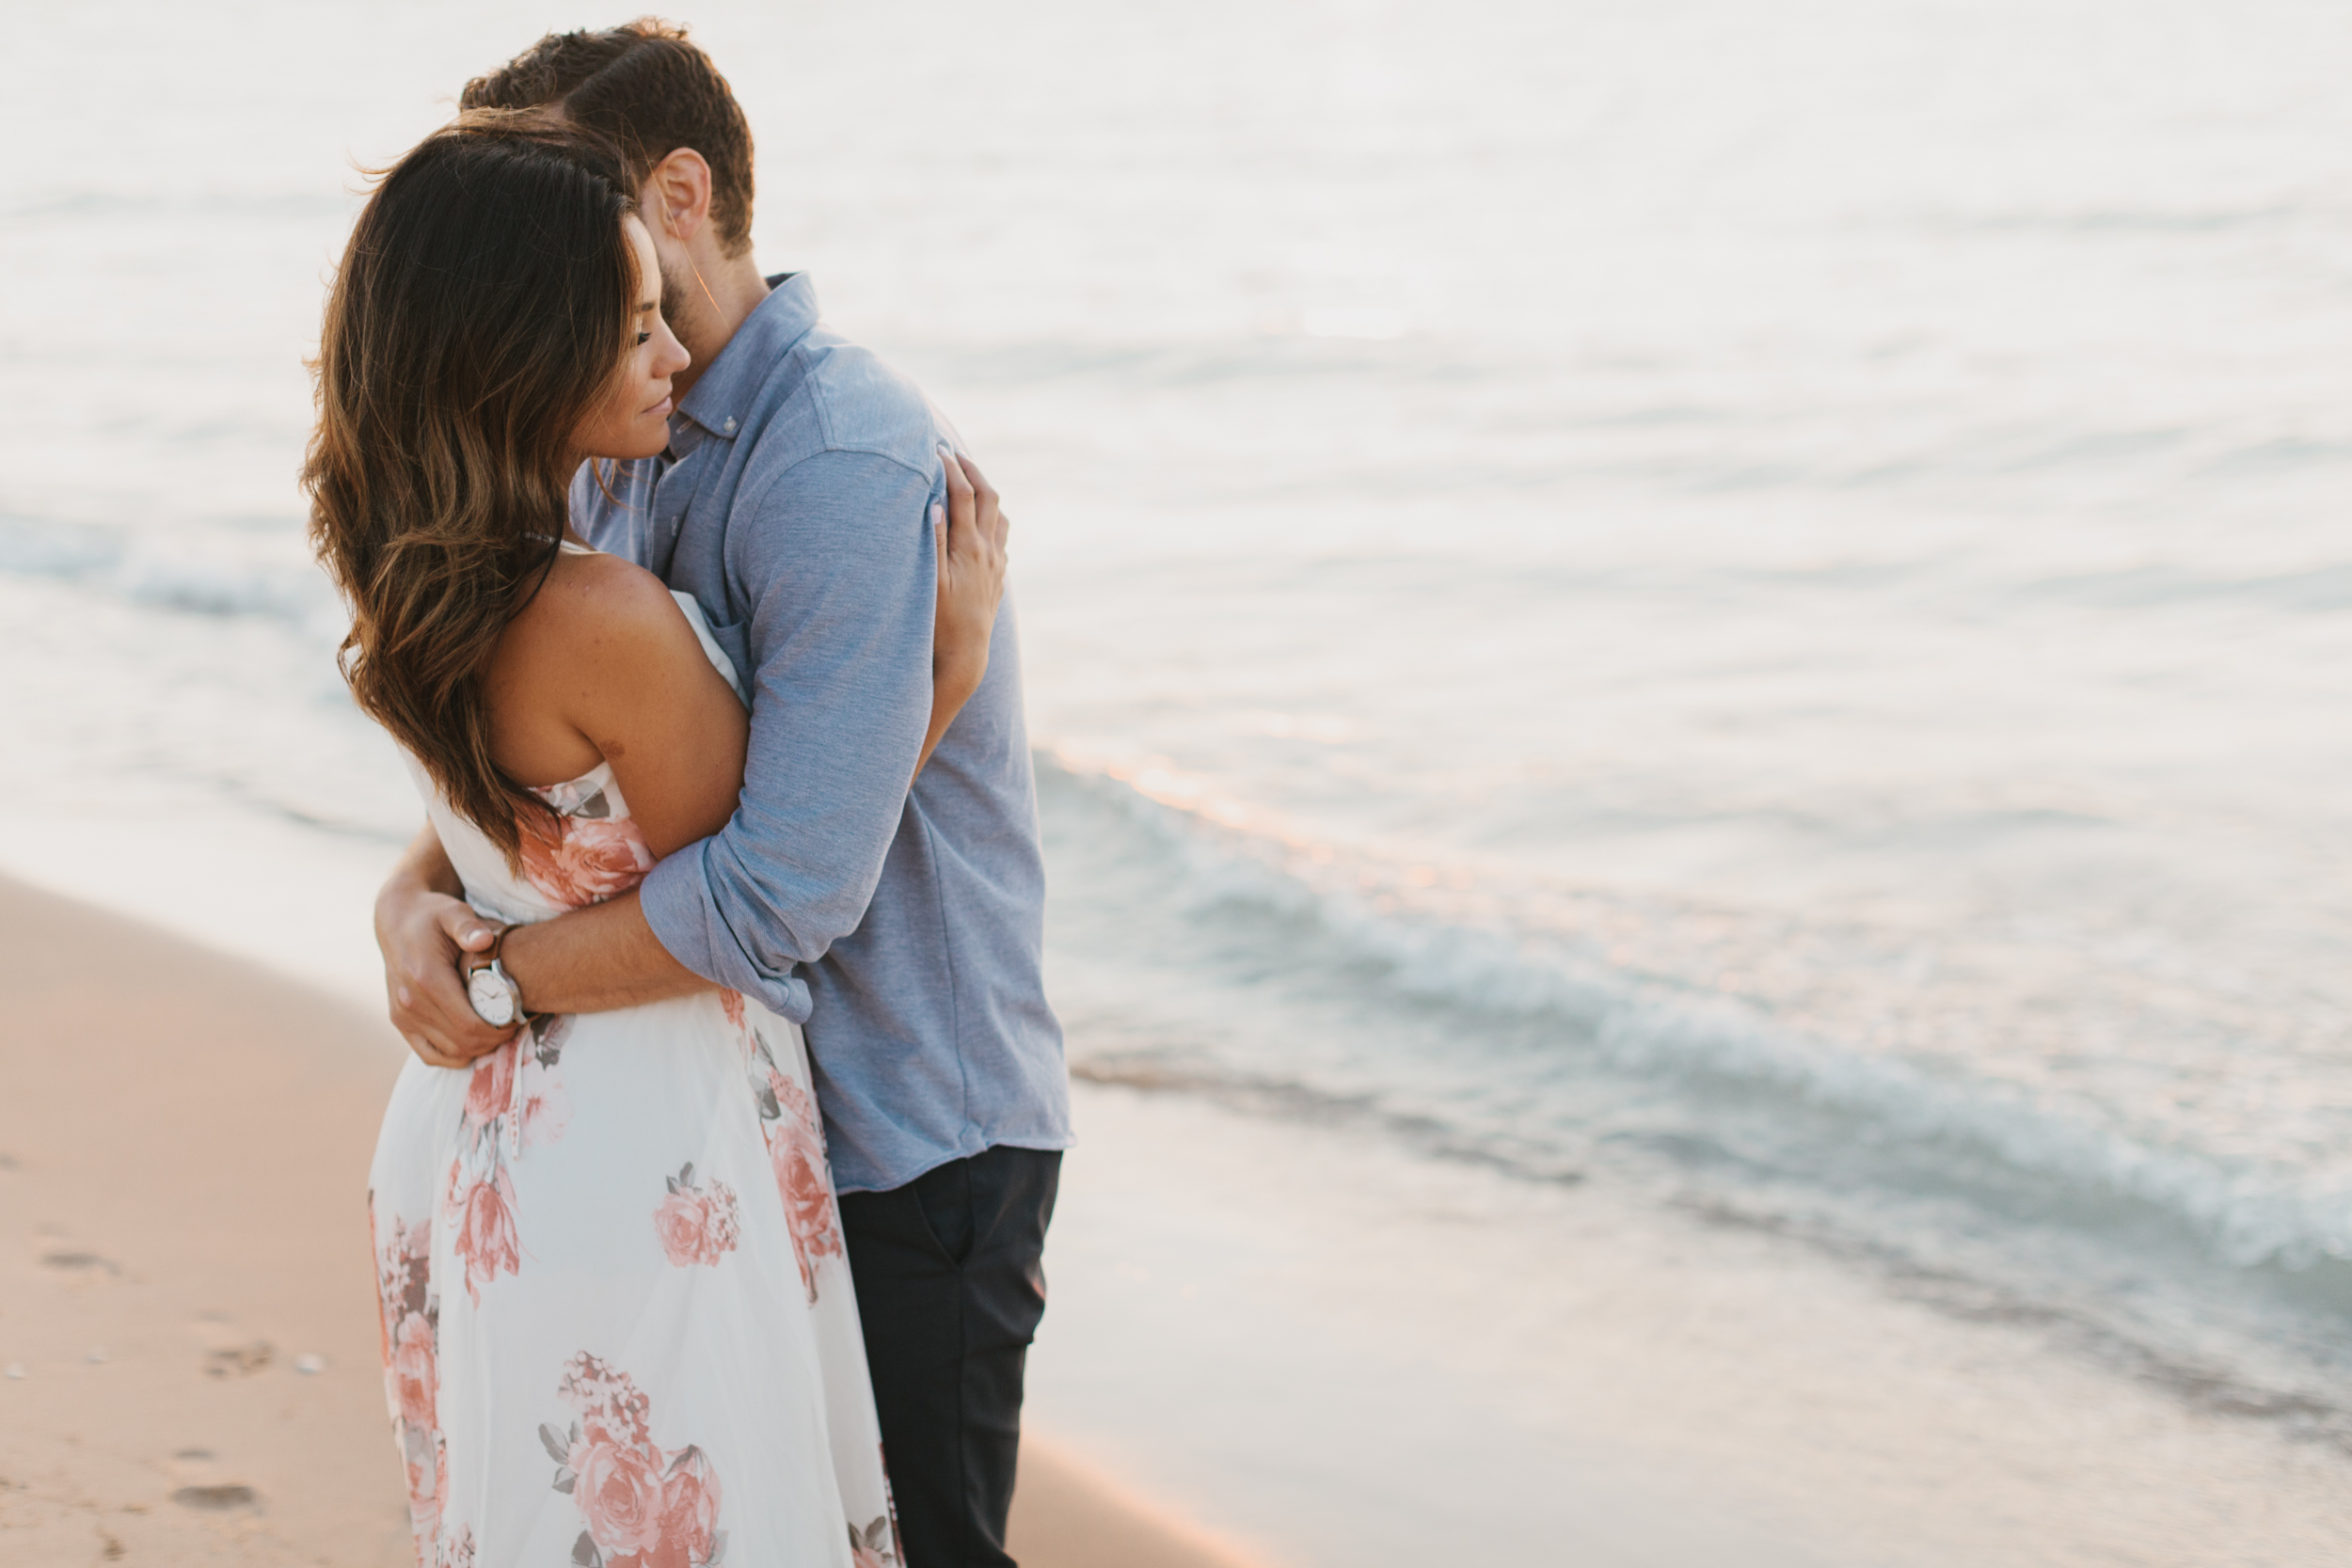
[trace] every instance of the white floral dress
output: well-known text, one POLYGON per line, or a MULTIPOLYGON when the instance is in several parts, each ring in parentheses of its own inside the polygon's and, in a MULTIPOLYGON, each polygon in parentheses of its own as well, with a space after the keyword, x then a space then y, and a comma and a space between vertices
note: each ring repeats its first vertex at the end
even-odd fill
MULTIPOLYGON (((372 1168, 370 1202, 381 1301, 387 1390, 422 1567, 798 1568, 884 1568, 900 1562, 858 1318, 801 1030, 737 993, 713 991, 620 1011, 538 1019, 516 1040, 465 1071, 408 1062, 391 1096, 372 1168)), ((433 822, 475 909, 501 921, 541 920, 633 888, 653 863, 608 767, 539 793, 560 814, 555 832, 526 832, 521 879, 481 832, 449 809, 412 762, 433 822)), ((678 598, 715 663, 735 681, 691 598, 678 598)))

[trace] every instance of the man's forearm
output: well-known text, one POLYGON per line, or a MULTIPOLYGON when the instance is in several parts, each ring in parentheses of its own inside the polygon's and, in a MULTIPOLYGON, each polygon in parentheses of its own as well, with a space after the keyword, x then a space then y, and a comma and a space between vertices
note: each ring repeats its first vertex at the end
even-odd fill
POLYGON ((636 891, 620 897, 548 921, 513 928, 500 949, 502 964, 520 990, 524 1006, 532 1013, 601 1012, 709 990, 712 983, 681 965, 660 943, 644 916, 636 891))

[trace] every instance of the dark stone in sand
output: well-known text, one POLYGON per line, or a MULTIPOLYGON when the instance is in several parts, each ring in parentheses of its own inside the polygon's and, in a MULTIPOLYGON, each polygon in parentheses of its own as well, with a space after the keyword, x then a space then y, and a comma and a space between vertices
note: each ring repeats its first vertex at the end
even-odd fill
POLYGON ((241 1484, 221 1484, 217 1485, 183 1487, 171 1494, 171 1500, 183 1506, 202 1510, 224 1510, 256 1505, 259 1496, 251 1487, 241 1484))

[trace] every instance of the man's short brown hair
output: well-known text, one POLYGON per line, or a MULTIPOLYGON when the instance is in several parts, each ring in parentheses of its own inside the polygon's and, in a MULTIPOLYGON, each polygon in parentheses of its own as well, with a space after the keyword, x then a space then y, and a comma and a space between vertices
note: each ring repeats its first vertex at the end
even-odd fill
POLYGON ((711 218, 723 247, 731 257, 749 250, 754 190, 752 134, 729 86, 706 53, 688 40, 686 27, 649 17, 600 31, 547 35, 499 71, 469 82, 460 98, 462 108, 556 108, 568 120, 611 139, 628 163, 632 184, 641 184, 661 160, 681 147, 702 154, 712 173, 711 218))

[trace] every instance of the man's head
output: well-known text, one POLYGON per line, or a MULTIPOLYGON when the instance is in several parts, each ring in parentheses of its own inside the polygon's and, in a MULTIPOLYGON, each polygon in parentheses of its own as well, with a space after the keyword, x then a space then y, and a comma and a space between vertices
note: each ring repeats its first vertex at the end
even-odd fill
POLYGON ((682 26, 646 18, 606 30, 547 35, 500 70, 468 83, 461 96, 462 108, 550 109, 564 119, 596 132, 623 151, 633 182, 642 186, 671 153, 686 148, 699 154, 708 170, 708 218, 718 248, 729 258, 749 253, 754 191, 753 143, 748 122, 727 82, 682 26))
POLYGON ((499 71, 467 84, 460 102, 467 110, 536 111, 617 150, 655 249, 662 282, 662 313, 694 362, 675 378, 680 403, 769 290, 752 257, 753 146, 748 122, 725 79, 680 26, 648 18, 601 31, 548 35, 499 71))

